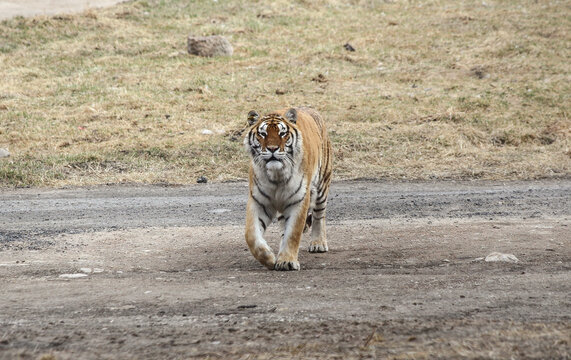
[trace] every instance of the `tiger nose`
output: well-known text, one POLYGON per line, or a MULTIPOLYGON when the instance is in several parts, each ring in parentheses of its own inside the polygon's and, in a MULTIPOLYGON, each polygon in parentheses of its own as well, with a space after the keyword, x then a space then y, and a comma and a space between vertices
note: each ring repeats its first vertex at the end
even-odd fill
POLYGON ((267 146, 267 149, 271 152, 273 153, 279 149, 279 147, 277 146, 267 146))

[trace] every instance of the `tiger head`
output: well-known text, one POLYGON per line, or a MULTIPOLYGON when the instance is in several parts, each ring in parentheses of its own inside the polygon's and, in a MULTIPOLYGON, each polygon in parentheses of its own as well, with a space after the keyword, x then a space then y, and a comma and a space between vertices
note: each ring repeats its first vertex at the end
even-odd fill
POLYGON ((292 108, 287 111, 283 116, 278 113, 271 113, 262 117, 257 112, 252 110, 248 114, 248 121, 250 128, 244 142, 247 150, 250 154, 254 165, 266 170, 270 179, 278 175, 276 173, 291 170, 301 149, 299 132, 296 126, 297 118, 297 111, 292 108))

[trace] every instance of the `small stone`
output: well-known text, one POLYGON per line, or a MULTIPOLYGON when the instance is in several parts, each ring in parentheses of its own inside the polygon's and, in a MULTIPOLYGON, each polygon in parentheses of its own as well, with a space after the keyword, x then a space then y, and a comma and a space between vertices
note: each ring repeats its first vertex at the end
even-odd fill
POLYGON ((488 74, 485 67, 481 66, 476 66, 470 69, 470 74, 475 77, 479 79, 483 79, 491 77, 490 76, 490 74, 488 74))
POLYGON ((505 254, 497 252, 494 252, 490 254, 484 259, 486 262, 505 262, 516 263, 520 261, 512 254, 505 254))
POLYGON ((253 305, 240 305, 236 308, 241 309, 248 309, 255 308, 259 305, 251 304, 253 305))
POLYGON ((311 79, 312 81, 322 83, 326 83, 328 81, 326 77, 321 73, 319 73, 319 74, 311 79))
POLYGON ((220 208, 222 209, 217 209, 211 210, 208 212, 215 214, 220 214, 228 212, 232 212, 231 211, 230 209, 226 209, 220 208))
POLYGON ((10 152, 6 149, 0 148, 0 158, 10 157, 8 156, 10 156, 10 152))
POLYGON ((201 176, 197 179, 197 183, 207 183, 208 181, 206 177, 205 176, 201 176))
POLYGON ((351 44, 347 43, 342 46, 348 51, 352 52, 356 51, 354 47, 351 44))
POLYGON ((82 273, 74 273, 72 274, 63 274, 59 275, 59 279, 60 278, 74 279, 87 277, 89 275, 82 273))
POLYGON ((233 48, 229 41, 225 37, 217 35, 201 37, 202 36, 195 36, 189 35, 187 41, 187 49, 190 54, 196 55, 204 57, 225 56, 231 56, 233 53, 233 48))
POLYGON ((201 132, 201 134, 206 135, 212 135, 215 133, 212 131, 207 129, 203 129, 201 132))

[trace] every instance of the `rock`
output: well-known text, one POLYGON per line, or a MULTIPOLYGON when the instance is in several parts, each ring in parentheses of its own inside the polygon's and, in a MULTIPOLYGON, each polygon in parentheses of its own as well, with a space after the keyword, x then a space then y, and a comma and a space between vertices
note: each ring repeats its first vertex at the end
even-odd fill
POLYGON ((189 35, 187 42, 187 47, 188 53, 195 55, 206 57, 223 56, 231 56, 233 53, 233 47, 225 37, 219 35, 202 37, 189 35))
POLYGON ((2 158, 9 157, 10 155, 9 151, 6 149, 0 148, 0 158, 2 158))
POLYGON ((351 44, 347 43, 342 46, 348 51, 352 52, 356 51, 354 47, 351 44))
POLYGON ((248 309, 255 308, 259 305, 255 305, 254 304, 250 305, 240 305, 236 308, 241 309, 248 309))
POLYGON ((205 176, 201 176, 197 179, 197 183, 207 183, 208 180, 207 179, 205 176))
POLYGON ((497 252, 494 252, 490 254, 484 259, 484 261, 489 262, 505 262, 516 263, 520 261, 512 254, 505 254, 497 252))
POLYGON ((82 273, 74 273, 72 274, 63 274, 59 275, 59 279, 60 278, 74 279, 87 277, 89 275, 82 273))
POLYGON ((315 82, 324 83, 326 83, 328 81, 324 74, 319 73, 317 76, 312 78, 311 80, 315 82))
POLYGON ((101 268, 80 268, 80 271, 87 274, 94 273, 101 273, 105 270, 101 268))
POLYGON ((220 214, 228 212, 232 212, 231 211, 230 209, 226 209, 220 208, 222 209, 217 209, 211 210, 208 212, 215 214, 220 214))
POLYGON ((479 79, 483 79, 491 77, 490 76, 490 74, 489 74, 484 66, 476 66, 470 69, 470 74, 475 77, 479 79))
POLYGON ((214 132, 208 129, 203 129, 201 132, 202 135, 213 135, 214 133, 214 132))

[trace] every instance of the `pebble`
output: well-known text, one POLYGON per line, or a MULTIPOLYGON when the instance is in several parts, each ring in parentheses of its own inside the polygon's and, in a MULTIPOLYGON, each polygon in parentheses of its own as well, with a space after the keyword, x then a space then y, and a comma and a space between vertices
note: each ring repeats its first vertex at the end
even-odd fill
POLYGON ((490 254, 484 259, 484 261, 489 262, 506 262, 515 263, 519 262, 519 261, 515 255, 511 254, 507 254, 496 252, 494 252, 490 254))
POLYGON ((6 149, 0 148, 0 158, 10 157, 8 156, 10 156, 10 152, 6 149))
POLYGON ((230 209, 226 209, 220 208, 222 209, 217 209, 211 210, 208 212, 215 214, 220 214, 228 212, 232 212, 231 211, 230 209))
POLYGON ((80 270, 81 272, 89 274, 90 273, 101 273, 105 270, 104 269, 98 268, 80 268, 80 270))
POLYGON ((74 279, 87 277, 89 275, 82 273, 74 273, 72 274, 63 274, 59 275, 59 279, 60 278, 74 279))
POLYGON ((355 50, 355 49, 351 44, 347 43, 346 42, 343 46, 347 51, 354 52, 355 50))

